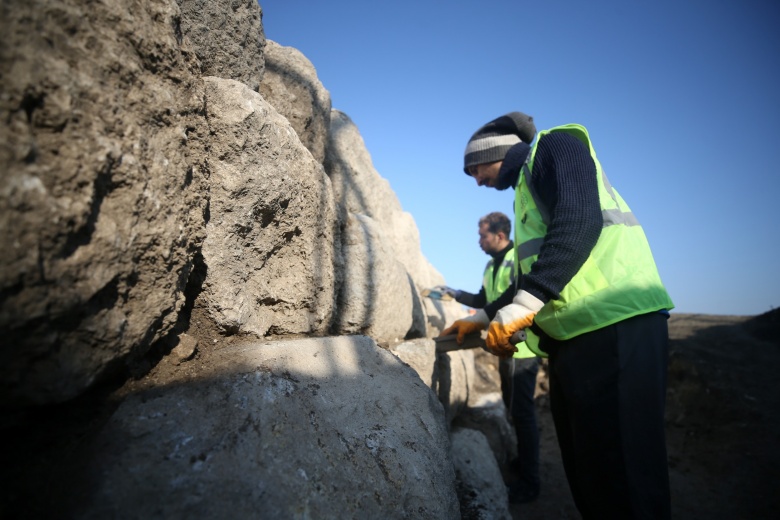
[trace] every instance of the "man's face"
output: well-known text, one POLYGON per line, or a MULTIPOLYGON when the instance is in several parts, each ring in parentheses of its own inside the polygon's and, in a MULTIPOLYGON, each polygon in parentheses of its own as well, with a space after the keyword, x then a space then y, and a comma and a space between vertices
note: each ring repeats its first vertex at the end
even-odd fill
POLYGON ((487 254, 495 253, 501 250, 500 244, 502 243, 502 236, 496 233, 489 232, 489 226, 486 222, 479 226, 479 247, 487 254))
POLYGON ((469 167, 468 172, 476 181, 479 186, 485 186, 495 188, 497 184, 499 171, 503 161, 497 161, 497 162, 482 164, 469 167))

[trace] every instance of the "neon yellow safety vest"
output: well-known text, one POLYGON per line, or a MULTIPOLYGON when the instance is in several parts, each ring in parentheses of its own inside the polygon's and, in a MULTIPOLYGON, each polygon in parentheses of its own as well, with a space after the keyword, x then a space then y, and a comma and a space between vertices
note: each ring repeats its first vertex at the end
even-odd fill
POLYGON ((486 265, 483 277, 483 285, 488 303, 495 301, 500 295, 514 283, 515 263, 515 251, 512 247, 505 255, 500 265, 495 266, 495 259, 491 258, 486 265))
MULTIPOLYGON (((500 265, 495 266, 495 259, 491 258, 487 264, 483 276, 483 286, 485 290, 486 299, 488 303, 495 301, 504 291, 514 284, 514 274, 516 273, 515 248, 508 250, 500 265)), ((526 342, 521 342, 516 344, 517 350, 513 356, 515 358, 528 358, 537 356, 538 354, 530 349, 526 342)), ((531 331, 527 331, 530 340, 531 331)))
POLYGON ((548 214, 531 187, 530 178, 539 141, 547 134, 553 132, 566 132, 576 137, 587 145, 596 167, 600 203, 603 217, 603 226, 599 239, 582 267, 562 290, 558 299, 547 302, 535 317, 535 323, 546 333, 557 340, 566 340, 641 314, 673 308, 673 304, 661 281, 644 231, 626 203, 608 181, 597 158, 586 129, 580 125, 568 124, 540 132, 519 177, 515 195, 515 245, 520 271, 530 273, 541 249, 547 230, 548 214))

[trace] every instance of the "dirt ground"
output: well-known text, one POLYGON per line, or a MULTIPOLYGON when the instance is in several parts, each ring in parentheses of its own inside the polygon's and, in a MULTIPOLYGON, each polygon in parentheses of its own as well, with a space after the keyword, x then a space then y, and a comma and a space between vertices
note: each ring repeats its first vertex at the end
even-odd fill
MULTIPOLYGON (((780 505, 780 394, 775 387, 780 360, 780 309, 755 317, 673 314, 670 323, 671 346, 667 414, 667 433, 673 518, 689 520, 757 520, 778 518, 780 505)), ((125 392, 137 390, 139 386, 163 384, 167 378, 195 377, 201 364, 208 363, 208 355, 242 338, 218 336, 195 311, 188 333, 201 339, 196 358, 180 363, 173 354, 161 359, 143 359, 135 369, 146 377, 118 388, 103 388, 65 406, 53 406, 30 413, 3 413, 0 426, 5 448, 0 455, 0 482, 4 482, 0 499, 0 518, 52 518, 50 504, 59 502, 74 459, 70 450, 101 425, 125 392)), ((514 520, 562 520, 579 518, 565 479, 546 394, 537 398, 540 423, 542 490, 537 502, 509 506, 514 520)))
MULTIPOLYGON (((780 392, 777 388, 777 372, 780 367, 780 308, 757 317, 745 317, 687 314, 673 314, 669 322, 671 342, 667 410, 667 443, 670 473, 673 518, 689 520, 755 520, 780 518, 780 392)), ((541 436, 540 473, 542 484, 540 496, 535 503, 509 506, 514 520, 563 520, 580 518, 573 503, 562 466, 547 396, 537 397, 541 436)))

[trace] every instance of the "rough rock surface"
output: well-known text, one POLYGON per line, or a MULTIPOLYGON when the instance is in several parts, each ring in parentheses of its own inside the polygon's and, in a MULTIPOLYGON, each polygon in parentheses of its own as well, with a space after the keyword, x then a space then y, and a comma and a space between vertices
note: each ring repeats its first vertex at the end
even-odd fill
POLYGON ((444 284, 444 279, 421 253, 419 232, 412 216, 403 210, 398 199, 387 180, 379 176, 373 166, 370 155, 356 126, 346 114, 334 109, 331 114, 330 131, 330 140, 324 165, 327 172, 331 179, 337 204, 343 213, 365 214, 378 222, 382 230, 382 235, 388 243, 396 258, 403 263, 419 289, 444 284))
POLYGON ((340 334, 366 334, 384 343, 396 342, 405 338, 413 325, 413 305, 412 292, 406 271, 401 263, 396 259, 382 235, 381 229, 373 219, 365 215, 348 214, 342 235, 343 279, 338 300, 338 311, 333 331, 340 334))
POLYGON ((0 460, 4 482, 11 482, 0 503, 0 517, 53 517, 67 513, 79 518, 128 517, 148 518, 307 517, 459 518, 447 428, 467 408, 478 380, 471 351, 435 356, 430 340, 420 339, 414 362, 423 368, 420 376, 384 349, 401 340, 437 334, 460 306, 431 304, 418 290, 445 282, 422 255, 415 223, 374 168, 358 130, 345 114, 330 110, 330 99, 310 62, 296 50, 271 44, 265 61, 259 6, 252 0, 31 1, 11 0, 0 5, 0 111, 8 124, 0 130, 0 164, 6 173, 0 181, 0 248, 1 405, 71 401, 46 407, 4 408, 0 429, 15 440, 0 460), (329 331, 364 336, 279 341, 278 336, 320 336, 329 331), (259 93, 265 62, 270 63, 267 99, 259 93), (276 341, 258 342, 252 336, 273 336, 276 341))
POLYGON ((517 456, 517 441, 513 426, 510 421, 500 392, 483 394, 475 391, 470 395, 468 406, 464 407, 452 423, 453 428, 466 428, 482 432, 493 454, 495 462, 502 471, 508 471, 510 461, 517 456))
MULTIPOLYGON (((517 456, 517 440, 502 398, 497 358, 481 349, 473 349, 436 354, 434 341, 430 339, 416 339, 391 346, 392 352, 416 371, 423 382, 436 392, 445 409, 445 414, 452 429, 471 429, 482 433, 491 449, 494 461, 502 471, 508 471, 509 461, 517 456)), ((540 378, 545 376, 540 370, 540 378)))
MULTIPOLYGON (((4 403, 68 401, 45 406, 3 407, 0 432, 7 441, 0 453, 0 518, 62 518, 65 504, 76 504, 85 518, 122 506, 122 516, 137 507, 146 518, 172 511, 169 517, 212 518, 254 507, 253 496, 271 506, 264 516, 313 517, 325 509, 403 518, 458 518, 450 485, 435 487, 429 481, 452 482, 443 440, 447 422, 421 381, 366 338, 337 338, 331 348, 316 340, 262 343, 255 355, 242 357, 244 336, 216 329, 201 299, 182 289, 186 280, 209 276, 199 259, 209 208, 209 165, 223 159, 211 154, 211 137, 229 167, 242 167, 232 146, 228 151, 207 125, 201 70, 193 44, 216 76, 260 78, 263 61, 240 42, 226 42, 221 38, 255 36, 239 18, 257 8, 251 0, 186 3, 209 11, 203 25, 231 52, 202 54, 210 39, 195 39, 197 8, 181 18, 175 0, 5 0, 0 6, 0 179, 0 400, 4 403), (120 388, 89 384, 113 366, 142 355, 152 370, 140 379, 113 380, 120 388), (157 340, 175 332, 180 342, 168 353, 157 340), (261 480, 242 479, 253 471, 263 474, 261 480), (278 488, 256 486, 271 480, 278 488)), ((776 310, 756 318, 672 314, 667 430, 673 517, 689 520, 775 519, 779 510, 780 408, 776 369, 780 361, 780 314, 776 310)), ((344 211, 374 219, 417 288, 444 282, 420 263, 416 237, 384 181, 377 176, 354 125, 337 124, 341 149, 329 155, 344 211)), ((526 520, 579 519, 564 474, 546 395, 536 400, 540 416, 542 489, 538 501, 509 507, 514 518, 526 520)), ((446 403, 460 403, 453 425, 458 425, 483 403, 471 390, 490 386, 494 373, 476 357, 476 380, 449 377, 454 398, 442 393, 447 380, 436 366, 426 377, 446 403)), ((451 458, 471 460, 474 446, 456 434, 451 458)), ((446 310, 423 300, 429 335, 446 310)), ((305 303, 292 312, 294 323, 319 323, 305 303)), ((461 484, 496 480, 488 472, 460 472, 461 484)), ((420 321, 412 289, 412 331, 420 321)), ((268 146, 266 161, 289 152, 268 146)), ((278 316, 287 316, 285 307, 266 302, 278 316)), ((343 272, 336 266, 333 287, 341 287, 343 272)), ((481 438, 480 462, 491 461, 481 438)), ((338 265, 340 238, 334 238, 334 260, 338 265)), ((501 432, 491 422, 469 425, 501 432)), ((500 400, 484 398, 498 415, 500 400)), ((276 177, 288 175, 281 164, 276 177)))
POLYGON ((121 359, 143 353, 170 330, 184 301, 182 294, 203 234, 207 193, 202 149, 206 126, 198 61, 177 33, 179 11, 174 1, 105 1, 89 4, 79 1, 8 0, 0 8, 0 77, 2 81, 0 141, 0 320, 4 345, 0 352, 0 402, 62 402, 80 393, 121 359))
POLYGON ((492 456, 490 448, 487 441, 481 432, 469 429, 455 428, 451 435, 453 458, 453 464, 459 488, 459 494, 461 505, 461 513, 463 517, 478 520, 508 520, 512 518, 509 511, 507 492, 501 472, 492 456))
POLYGON ((82 475, 74 475, 74 481, 91 484, 73 492, 70 498, 80 518, 409 518, 424 519, 459 518, 453 468, 449 458, 449 439, 440 403, 413 371, 366 336, 246 343, 221 350, 197 380, 171 381, 168 385, 129 395, 98 435, 82 475))
MULTIPOLYGON (((386 179, 381 178, 374 168, 364 142, 355 125, 347 115, 334 109, 331 115, 328 147, 324 165, 331 180, 340 220, 347 225, 352 214, 369 216, 377 225, 377 234, 385 251, 402 264, 411 279, 412 323, 406 337, 436 336, 451 316, 462 314, 460 306, 452 302, 448 305, 433 305, 420 296, 421 289, 445 283, 443 277, 422 255, 418 230, 411 215, 404 211, 386 179)), ((349 257, 344 255, 345 272, 349 268, 349 257)), ((372 305, 368 301, 362 305, 372 305)))
POLYGON ((435 344, 433 340, 424 338, 420 338, 395 344, 390 346, 390 351, 398 357, 403 362, 407 364, 417 372, 421 380, 430 388, 434 389, 435 382, 439 378, 436 372, 437 368, 436 361, 435 344))
POLYGON ((437 395, 444 408, 448 424, 452 423, 460 414, 467 410, 470 402, 478 400, 476 385, 477 379, 474 358, 474 349, 469 349, 440 353, 436 353, 434 340, 422 338, 390 346, 390 350, 404 362, 415 370, 423 382, 429 386, 437 395))
POLYGON ((448 424, 461 414, 471 401, 476 401, 474 354, 472 350, 465 350, 442 353, 436 353, 434 340, 425 338, 421 338, 389 346, 392 352, 417 372, 421 380, 433 390, 437 395, 444 408, 448 424))
MULTIPOLYGON (((334 231, 336 215, 329 180, 321 166, 303 146, 287 120, 283 117, 257 93, 237 81, 215 78, 205 78, 209 123, 215 138, 210 142, 212 159, 210 218, 207 227, 208 235, 203 245, 203 257, 207 271, 204 287, 204 296, 214 319, 227 333, 250 332, 260 336, 268 334, 321 333, 329 329, 334 303, 334 231)), ((404 312, 411 319, 411 308, 404 312)))
POLYGON ((262 23, 262 11, 256 0, 177 0, 181 10, 181 32, 192 46, 200 62, 203 76, 213 76, 240 81, 257 92, 264 73, 264 53, 265 39, 262 23))
POLYGON ((478 394, 485 394, 495 392, 501 392, 501 383, 499 373, 499 358, 483 349, 474 349, 475 363, 475 367, 477 372, 476 387, 478 394))
MULTIPOLYGON (((452 426, 477 430, 484 434, 502 471, 508 471, 509 461, 517 456, 517 440, 512 423, 503 400, 498 358, 482 349, 473 349, 474 354, 475 376, 467 406, 454 422, 452 426)), ((535 397, 547 393, 547 379, 543 369, 538 372, 535 397)))
POLYGON ((276 108, 278 112, 287 118, 303 143, 318 162, 322 163, 325 157, 331 113, 331 103, 330 94, 319 80, 313 64, 299 51, 292 47, 283 46, 267 39, 264 53, 265 61, 265 72, 259 91, 267 101, 276 108))
POLYGON ((445 409, 445 414, 451 429, 452 448, 451 453, 458 483, 458 492, 463 518, 476 519, 509 518, 502 472, 508 471, 508 462, 517 455, 516 440, 513 429, 508 420, 497 382, 497 364, 487 364, 479 349, 436 354, 434 341, 430 339, 416 339, 391 346, 392 352, 417 372, 423 382, 436 392, 445 409), (477 368, 476 359, 480 359, 481 371, 486 373, 495 372, 495 376, 485 381, 477 368))
POLYGON ((437 369, 435 373, 436 377, 433 388, 442 404, 449 424, 467 408, 471 392, 476 378, 475 374, 474 355, 471 349, 436 354, 436 361, 437 369))
MULTIPOLYGON (((465 317, 467 314, 462 305, 453 300, 448 301, 436 300, 426 297, 425 296, 422 300, 428 328, 428 337, 437 337, 447 327, 453 324, 455 320, 465 317)), ((427 285, 428 289, 433 285, 427 285)))

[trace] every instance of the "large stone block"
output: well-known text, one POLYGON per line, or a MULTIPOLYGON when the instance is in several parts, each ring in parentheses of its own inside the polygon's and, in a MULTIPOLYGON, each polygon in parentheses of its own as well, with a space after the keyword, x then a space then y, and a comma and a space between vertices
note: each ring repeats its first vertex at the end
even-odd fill
POLYGON ((288 121, 257 93, 238 81, 210 77, 205 79, 208 114, 212 136, 211 142, 210 217, 207 228, 208 235, 203 245, 203 257, 207 268, 203 295, 213 318, 226 333, 249 332, 260 336, 272 334, 321 333, 329 329, 334 303, 334 231, 336 216, 330 182, 322 167, 301 143, 288 121))
POLYGON ((517 456, 517 440, 514 428, 511 424, 500 392, 489 394, 478 393, 470 397, 469 405, 462 410, 452 423, 452 427, 459 427, 479 431, 484 435, 493 453, 495 461, 503 471, 508 469, 510 461, 517 456))
POLYGON ((392 345, 390 349, 401 361, 407 364, 416 371, 423 382, 432 389, 435 389, 434 382, 438 380, 436 373, 436 360, 435 343, 432 339, 420 338, 392 345))
POLYGON ((421 298, 428 325, 427 333, 429 337, 437 337, 447 327, 452 325, 456 320, 466 317, 468 314, 463 305, 453 300, 445 301, 425 297, 421 298))
POLYGON ((262 25, 262 11, 256 0, 177 0, 181 10, 181 33, 194 49, 200 62, 203 76, 213 76, 240 81, 257 92, 264 73, 264 47, 266 41, 262 25))
POLYGON ((336 202, 343 214, 349 213, 362 214, 369 216, 379 224, 382 231, 382 237, 395 256, 406 268, 419 289, 445 283, 443 277, 427 260, 421 252, 419 233, 413 218, 409 213, 405 212, 387 180, 381 177, 374 167, 369 153, 357 127, 347 115, 337 110, 333 110, 331 115, 330 130, 330 141, 325 162, 325 168, 332 182, 336 202))
POLYGON ((455 519, 460 518, 447 430, 440 404, 412 370, 365 336, 245 344, 224 350, 200 380, 181 382, 128 397, 97 437, 89 458, 71 482, 75 489, 68 495, 78 518, 181 518, 204 519, 239 518, 338 518, 455 519))
POLYGON ((459 488, 459 495, 461 502, 461 512, 465 517, 486 520, 512 520, 509 509, 507 492, 500 469, 492 456, 491 449, 485 436, 479 431, 463 428, 454 428, 451 435, 452 443, 452 457, 459 488))
POLYGON ((207 131, 203 108, 203 90, 197 59, 178 34, 179 11, 175 1, 133 1, 107 0, 95 3, 79 1, 9 0, 2 3, 0 19, 0 75, 2 79, 0 142, 0 314, 0 402, 55 402, 74 397, 130 354, 140 355, 172 328, 184 301, 183 292, 204 232, 204 210, 207 204, 203 144, 207 131))
POLYGON ((395 257, 384 240, 379 225, 367 215, 349 214, 342 235, 343 278, 338 301, 338 312, 333 331, 342 334, 366 334, 380 342, 391 343, 405 338, 413 324, 413 295, 406 271, 403 266, 395 257))
POLYGON ((423 382, 431 388, 437 395, 444 408, 448 424, 453 423, 463 412, 468 413, 470 404, 478 401, 479 396, 475 386, 476 377, 474 359, 474 349, 468 349, 437 353, 435 349, 435 342, 431 339, 419 338, 390 346, 390 350, 404 362, 416 371, 423 382))
POLYGON ((297 49, 280 45, 273 41, 267 40, 264 53, 266 69, 259 90, 266 100, 276 108, 278 112, 287 118, 303 143, 318 162, 323 162, 327 145, 331 113, 331 101, 330 94, 318 79, 316 70, 310 61, 297 49))

